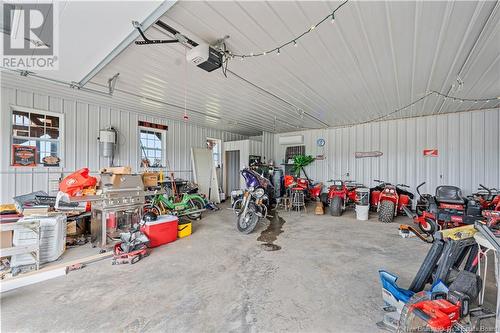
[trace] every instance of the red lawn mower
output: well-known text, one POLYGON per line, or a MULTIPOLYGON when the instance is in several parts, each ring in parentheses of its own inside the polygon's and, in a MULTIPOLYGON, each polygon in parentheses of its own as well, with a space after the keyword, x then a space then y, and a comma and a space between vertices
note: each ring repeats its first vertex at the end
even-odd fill
POLYGON ((404 189, 410 186, 403 184, 394 185, 380 180, 373 180, 380 184, 370 189, 370 205, 373 211, 378 211, 378 217, 379 221, 386 223, 392 222, 395 216, 399 213, 403 212, 405 207, 411 209, 414 194, 404 189))
POLYGON ((416 222, 423 233, 431 235, 440 229, 444 229, 456 227, 464 225, 473 224, 477 220, 482 220, 481 207, 473 198, 464 198, 460 189, 455 186, 443 185, 436 188, 435 196, 428 194, 421 194, 419 189, 426 183, 422 182, 416 189, 419 196, 416 207, 416 213, 411 212, 409 209, 405 209, 405 213, 416 222))
POLYGON ((361 184, 355 183, 354 181, 332 180, 327 181, 334 184, 328 187, 328 192, 323 194, 321 199, 324 205, 328 207, 331 215, 334 216, 341 216, 343 212, 347 207, 355 204, 356 198, 356 188, 361 187, 365 187, 361 184))
POLYGON ((479 187, 477 192, 472 194, 472 198, 480 205, 481 209, 486 210, 500 210, 500 191, 494 188, 489 188, 479 183, 479 187))

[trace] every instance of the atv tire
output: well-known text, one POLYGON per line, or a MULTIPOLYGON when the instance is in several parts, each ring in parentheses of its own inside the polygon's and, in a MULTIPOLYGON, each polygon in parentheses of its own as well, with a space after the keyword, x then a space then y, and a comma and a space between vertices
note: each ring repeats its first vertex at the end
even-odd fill
POLYGON ((332 198, 330 202, 329 208, 331 216, 341 216, 343 212, 342 205, 343 207, 343 200, 339 197, 336 196, 332 198))
POLYGON ((392 222, 394 218, 395 204, 394 202, 387 200, 385 200, 380 203, 379 209, 378 216, 379 221, 383 222, 384 223, 390 223, 392 222))

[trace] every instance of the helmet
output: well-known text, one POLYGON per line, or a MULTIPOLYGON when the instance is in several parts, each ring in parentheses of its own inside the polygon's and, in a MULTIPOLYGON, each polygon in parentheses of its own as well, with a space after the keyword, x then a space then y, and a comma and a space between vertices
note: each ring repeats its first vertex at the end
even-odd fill
POLYGON ((143 219, 145 222, 149 222, 157 220, 157 214, 151 211, 149 211, 143 215, 143 219))

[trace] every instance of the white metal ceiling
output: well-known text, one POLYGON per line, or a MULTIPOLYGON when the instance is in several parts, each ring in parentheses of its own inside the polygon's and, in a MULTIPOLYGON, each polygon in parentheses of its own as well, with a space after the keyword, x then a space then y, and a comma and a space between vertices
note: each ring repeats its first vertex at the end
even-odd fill
MULTIPOLYGON (((120 73, 117 89, 135 94, 144 110, 181 119, 185 101, 191 121, 204 125, 249 134, 262 130, 280 132, 304 128, 335 127, 378 119, 434 90, 462 98, 493 98, 488 102, 459 102, 432 95, 411 107, 393 114, 389 118, 407 117, 494 107, 498 107, 500 92, 500 12, 498 2, 362 2, 350 1, 338 12, 334 23, 326 22, 297 42, 299 46, 283 48, 279 56, 272 54, 261 57, 230 61, 228 77, 224 77, 220 70, 208 73, 184 61, 185 48, 178 44, 131 46, 100 72, 90 83, 104 85, 115 73, 120 73)), ((336 8, 341 2, 262 2, 214 2, 182 1, 177 3, 160 19, 195 41, 212 43, 228 34, 227 46, 235 53, 250 54, 273 48, 295 37, 336 8)), ((146 32, 152 38, 170 38, 156 26, 146 32)))

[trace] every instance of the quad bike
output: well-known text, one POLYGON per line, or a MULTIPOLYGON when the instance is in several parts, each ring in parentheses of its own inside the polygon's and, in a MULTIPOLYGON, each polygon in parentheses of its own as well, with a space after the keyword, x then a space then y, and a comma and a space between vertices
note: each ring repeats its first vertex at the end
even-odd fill
POLYGON ((412 206, 412 202, 414 195, 410 192, 405 190, 404 188, 409 188, 409 185, 401 184, 394 185, 380 180, 373 180, 381 184, 370 189, 370 205, 373 211, 378 211, 379 221, 386 223, 392 222, 395 216, 399 213, 403 212, 405 207, 407 208, 412 206))
POLYGON ((443 185, 436 188, 435 196, 428 194, 421 194, 420 189, 426 182, 422 182, 416 189, 419 196, 416 207, 416 211, 414 214, 407 206, 404 210, 407 215, 419 226, 420 230, 426 234, 431 235, 440 229, 444 229, 456 227, 464 225, 474 224, 477 219, 482 220, 481 208, 475 200, 464 198, 460 189, 454 186, 443 185))
POLYGON ((317 200, 320 196, 322 191, 323 185, 321 182, 317 183, 313 183, 309 178, 296 178, 290 175, 284 175, 284 187, 288 190, 294 189, 298 188, 304 190, 305 195, 307 200, 317 200))
POLYGON ((151 211, 158 215, 169 214, 180 216, 186 216, 190 219, 195 220, 201 217, 202 213, 205 209, 206 203, 205 199, 201 195, 197 194, 183 193, 179 202, 175 202, 173 195, 169 197, 162 194, 156 194, 148 198, 144 208, 144 213, 151 211))
POLYGON ((328 187, 328 192, 322 194, 321 198, 324 205, 329 207, 330 214, 333 216, 341 216, 343 212, 347 207, 355 204, 356 198, 356 188, 363 186, 352 181, 334 180, 327 181, 333 183, 332 185, 328 187))

